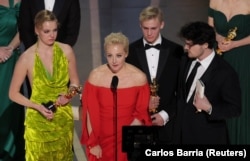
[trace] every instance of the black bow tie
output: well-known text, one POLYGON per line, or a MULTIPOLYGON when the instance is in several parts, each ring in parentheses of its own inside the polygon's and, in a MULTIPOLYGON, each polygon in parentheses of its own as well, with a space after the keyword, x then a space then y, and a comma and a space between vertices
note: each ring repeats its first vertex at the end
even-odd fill
POLYGON ((145 44, 145 50, 152 48, 154 48, 160 50, 160 46, 162 45, 159 44, 153 45, 145 44))

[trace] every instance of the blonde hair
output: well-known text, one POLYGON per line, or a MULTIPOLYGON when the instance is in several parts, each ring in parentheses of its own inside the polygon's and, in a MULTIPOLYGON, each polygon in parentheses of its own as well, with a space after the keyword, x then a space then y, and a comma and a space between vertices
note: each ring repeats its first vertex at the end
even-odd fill
POLYGON ((35 27, 39 28, 42 27, 43 23, 47 21, 56 21, 58 26, 59 26, 58 20, 57 19, 53 12, 52 12, 48 10, 42 10, 38 12, 35 17, 34 21, 35 27))
POLYGON ((139 16, 139 21, 142 22, 146 20, 148 20, 158 18, 160 22, 164 21, 164 18, 162 10, 160 8, 152 6, 149 6, 142 10, 139 16))
POLYGON ((116 33, 112 33, 106 36, 104 40, 104 49, 106 50, 108 45, 119 44, 123 45, 124 46, 124 50, 127 54, 128 53, 129 47, 129 41, 127 37, 123 34, 120 32, 116 33))

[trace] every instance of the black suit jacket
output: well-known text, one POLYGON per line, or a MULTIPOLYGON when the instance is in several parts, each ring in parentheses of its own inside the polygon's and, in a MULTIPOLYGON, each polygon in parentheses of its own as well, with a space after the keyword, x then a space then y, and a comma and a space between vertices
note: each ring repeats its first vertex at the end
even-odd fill
MULTIPOLYGON (((158 66, 156 80, 159 86, 158 94, 160 98, 160 103, 158 109, 158 111, 164 110, 168 113, 169 117, 169 121, 166 125, 161 127, 159 125, 158 130, 159 138, 159 142, 164 143, 172 143, 173 137, 173 130, 174 120, 176 113, 177 105, 176 98, 177 80, 179 68, 180 59, 183 54, 183 47, 177 44, 162 37, 162 41, 160 51, 159 61, 158 66)), ((145 49, 144 48, 143 40, 142 38, 130 44, 129 49, 129 54, 126 60, 129 63, 134 65, 143 71, 146 75, 149 83, 153 83, 151 81, 150 74, 146 57, 145 49)))
MULTIPOLYGON (((55 0, 54 8, 53 9, 53 13, 56 15, 59 22, 60 23, 57 37, 57 41, 68 44, 72 46, 76 43, 78 37, 80 26, 80 21, 81 17, 79 0, 55 0)), ((21 41, 24 43, 25 48, 27 48, 34 44, 37 40, 37 38, 34 31, 34 20, 35 16, 37 13, 45 8, 44 0, 22 0, 20 8, 19 28, 20 36, 21 41)))
POLYGON ((178 99, 178 113, 177 111, 178 120, 175 128, 179 130, 175 135, 180 137, 177 143, 188 144, 228 144, 228 134, 227 130, 226 119, 234 117, 239 116, 241 112, 241 91, 237 73, 234 70, 224 59, 217 55, 216 54, 211 63, 205 72, 200 79, 204 82, 205 86, 205 95, 211 104, 212 106, 212 111, 211 115, 209 115, 203 111, 200 113, 196 113, 196 109, 194 105, 193 106, 194 91, 192 96, 186 104, 185 87, 185 82, 187 75, 191 62, 191 60, 184 56, 181 62, 180 73, 178 99))

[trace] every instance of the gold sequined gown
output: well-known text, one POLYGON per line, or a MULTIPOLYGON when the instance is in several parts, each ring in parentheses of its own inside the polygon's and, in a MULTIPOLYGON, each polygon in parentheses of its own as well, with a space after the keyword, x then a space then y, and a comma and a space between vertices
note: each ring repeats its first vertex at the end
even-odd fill
MULTIPOLYGON (((71 106, 70 104, 57 108, 52 121, 48 120, 36 110, 27 107, 27 111, 25 123, 25 133, 26 157, 26 161, 72 161, 73 159, 72 144, 73 146, 73 118, 71 106)), ((34 66, 33 71, 33 79, 31 101, 39 104, 48 102, 49 101, 55 101, 60 93, 66 93, 68 88, 67 85, 69 80, 68 67, 68 61, 65 56, 63 52, 56 42, 55 43, 53 49, 53 74, 51 74, 47 71, 39 57, 38 53, 36 53, 34 66)))

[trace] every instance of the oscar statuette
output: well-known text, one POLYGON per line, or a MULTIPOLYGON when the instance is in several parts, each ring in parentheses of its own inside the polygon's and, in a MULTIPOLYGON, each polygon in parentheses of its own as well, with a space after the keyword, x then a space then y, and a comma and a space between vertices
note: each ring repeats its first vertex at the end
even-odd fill
MULTIPOLYGON (((231 29, 228 31, 228 34, 226 38, 225 37, 225 41, 230 41, 234 39, 237 35, 236 33, 237 29, 237 27, 235 27, 231 29)), ((216 51, 218 55, 222 55, 223 50, 222 52, 221 49, 218 48, 216 51)))
MULTIPOLYGON (((64 95, 65 98, 70 99, 76 95, 76 94, 80 94, 81 92, 82 87, 81 86, 75 87, 77 86, 70 86, 67 93, 64 95)), ((62 105, 55 103, 57 102, 50 101, 46 103, 42 103, 42 105, 46 106, 44 107, 50 110, 55 113, 56 112, 56 108, 62 105)), ((60 95, 59 96, 60 98, 60 95)))
MULTIPOLYGON (((155 77, 152 82, 152 84, 150 84, 150 93, 151 97, 157 97, 158 96, 157 93, 159 86, 157 83, 155 77)), ((157 113, 158 111, 157 112, 157 107, 152 107, 154 108, 151 108, 150 107, 149 112, 151 115, 157 113)))

